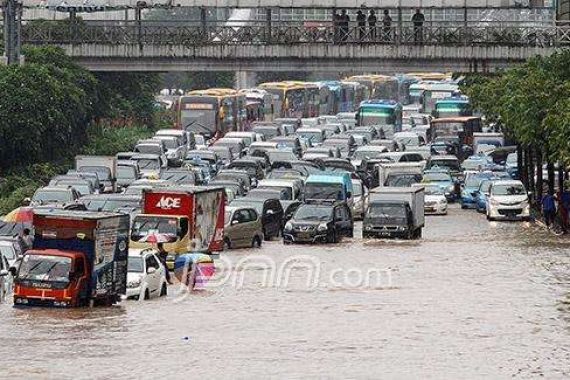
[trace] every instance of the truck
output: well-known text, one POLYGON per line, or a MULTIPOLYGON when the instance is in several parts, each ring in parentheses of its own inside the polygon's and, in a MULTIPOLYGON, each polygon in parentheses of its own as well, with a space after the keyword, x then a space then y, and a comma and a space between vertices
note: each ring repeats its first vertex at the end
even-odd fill
POLYGON ((332 202, 337 201, 345 201, 352 208, 354 201, 352 180, 349 172, 341 172, 337 173, 333 172, 324 172, 324 174, 310 174, 305 182, 304 199, 303 199, 306 203, 328 201, 332 202))
POLYGON ((375 237, 398 238, 413 239, 421 237, 423 228, 425 224, 424 208, 425 192, 423 187, 409 187, 405 188, 393 187, 378 187, 370 191, 368 207, 365 213, 363 224, 363 238, 375 237))
MULTIPOLYGON (((142 213, 136 216, 133 221, 130 245, 134 248, 148 248, 156 243, 146 241, 147 236, 153 234, 161 234, 171 238, 170 241, 164 243, 164 249, 168 252, 174 254, 192 252, 212 253, 223 250, 225 206, 225 195, 224 188, 218 187, 179 186, 166 188, 144 189, 143 194, 143 206, 142 213)), ((172 262, 175 257, 171 257, 172 262)))
POLYGON ((489 132, 487 133, 473 133, 473 150, 475 154, 485 153, 504 146, 504 135, 501 133, 495 133, 489 132))
POLYGON ((57 210, 43 211, 36 211, 33 216, 34 238, 33 247, 25 253, 19 265, 14 281, 14 302, 16 306, 32 306, 69 307, 101 305, 110 305, 120 301, 122 295, 126 294, 129 226, 130 219, 128 215, 112 213, 57 210))
POLYGON ((379 186, 382 187, 386 186, 403 187, 408 187, 413 183, 421 181, 422 174, 424 167, 424 163, 420 162, 399 162, 397 163, 379 163, 378 173, 379 177, 379 186))
POLYGON ((117 185, 116 181, 117 173, 117 158, 114 156, 92 156, 80 155, 75 157, 75 167, 77 172, 90 173, 96 173, 101 187, 100 192, 109 193, 117 192, 117 185))

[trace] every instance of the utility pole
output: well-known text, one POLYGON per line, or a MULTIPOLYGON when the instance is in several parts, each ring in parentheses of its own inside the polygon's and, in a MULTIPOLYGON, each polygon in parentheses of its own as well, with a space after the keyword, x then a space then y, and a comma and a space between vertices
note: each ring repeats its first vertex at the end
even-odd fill
POLYGON ((3 0, 2 4, 4 28, 4 36, 5 60, 8 65, 16 64, 17 66, 20 62, 21 46, 21 25, 23 6, 22 2, 15 0, 3 0))

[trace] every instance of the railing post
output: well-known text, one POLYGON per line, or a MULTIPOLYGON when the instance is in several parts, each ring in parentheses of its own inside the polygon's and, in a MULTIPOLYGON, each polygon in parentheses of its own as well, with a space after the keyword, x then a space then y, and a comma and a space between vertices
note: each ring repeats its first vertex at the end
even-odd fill
POLYGON ((468 9, 466 5, 464 7, 464 31, 463 35, 464 43, 465 47, 468 43, 469 37, 470 34, 468 28, 468 9))
POLYGON ((397 26, 398 30, 397 35, 396 42, 398 45, 402 43, 404 41, 402 40, 403 34, 403 27, 402 10, 400 6, 397 9, 398 18, 398 22, 397 26))
POLYGON ((272 39, 272 9, 270 8, 266 8, 265 33, 265 35, 266 43, 270 43, 272 39))
POLYGON ((206 7, 200 7, 200 15, 201 29, 202 37, 206 42, 207 40, 207 34, 208 36, 207 27, 207 11, 206 7))
POLYGON ((137 5, 135 9, 135 16, 137 32, 137 41, 139 46, 139 50, 141 50, 141 52, 143 48, 142 39, 142 8, 141 4, 137 3, 137 5))

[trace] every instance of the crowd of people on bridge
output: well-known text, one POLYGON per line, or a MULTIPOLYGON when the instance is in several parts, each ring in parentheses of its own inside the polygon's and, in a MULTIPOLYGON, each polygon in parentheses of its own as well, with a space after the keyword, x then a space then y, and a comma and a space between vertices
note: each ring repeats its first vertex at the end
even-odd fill
MULTIPOLYGON (((334 8, 332 18, 334 33, 334 41, 337 43, 344 43, 356 40, 362 42, 370 41, 371 42, 380 42, 391 43, 395 38, 394 33, 393 20, 388 9, 384 9, 381 21, 381 25, 377 25, 378 21, 378 17, 373 9, 369 10, 367 16, 361 9, 356 12, 356 22, 357 26, 355 34, 352 35, 350 25, 351 21, 346 9, 342 9, 340 14, 334 8)), ((413 37, 415 43, 423 43, 424 36, 423 29, 423 25, 425 21, 425 16, 418 7, 410 19, 413 25, 413 37)))

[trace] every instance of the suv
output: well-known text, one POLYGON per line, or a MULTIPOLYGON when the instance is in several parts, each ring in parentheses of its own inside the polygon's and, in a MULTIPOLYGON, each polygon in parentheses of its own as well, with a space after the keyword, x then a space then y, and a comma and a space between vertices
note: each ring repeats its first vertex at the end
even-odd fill
POLYGON ((262 222, 256 210, 250 207, 231 207, 226 207, 225 216, 224 239, 224 248, 227 249, 243 247, 261 247, 263 239, 262 222))
POLYGON ((339 242, 343 236, 353 237, 354 231, 354 224, 349 206, 344 201, 332 204, 328 203, 308 204, 301 205, 294 214, 290 221, 286 223, 283 233, 283 238, 284 244, 288 244, 296 242, 339 242))
POLYGON ((127 286, 126 294, 127 298, 144 299, 155 297, 167 296, 167 290, 166 269, 161 263, 158 257, 156 249, 150 248, 145 249, 129 249, 128 259, 127 286))
POLYGON ((261 216, 263 236, 265 240, 269 240, 273 237, 278 237, 281 233, 283 225, 284 211, 279 199, 265 199, 245 197, 230 202, 230 206, 253 207, 261 216))
POLYGON ((495 181, 491 184, 487 198, 487 220, 505 219, 510 220, 516 219, 521 220, 528 220, 530 217, 530 210, 528 194, 522 182, 513 180, 511 181, 502 180, 495 181))

